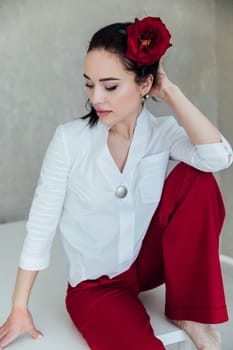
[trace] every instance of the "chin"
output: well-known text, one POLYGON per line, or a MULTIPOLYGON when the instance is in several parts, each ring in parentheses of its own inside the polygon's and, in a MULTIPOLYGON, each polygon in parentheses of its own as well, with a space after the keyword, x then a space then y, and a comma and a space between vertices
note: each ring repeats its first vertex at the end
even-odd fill
POLYGON ((108 119, 110 118, 100 118, 99 116, 99 121, 103 124, 107 126, 112 126, 113 123, 108 119))

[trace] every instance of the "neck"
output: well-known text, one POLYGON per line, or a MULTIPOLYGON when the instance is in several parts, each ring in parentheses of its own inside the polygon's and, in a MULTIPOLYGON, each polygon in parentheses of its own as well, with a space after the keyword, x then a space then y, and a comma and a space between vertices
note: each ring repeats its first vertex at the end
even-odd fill
POLYGON ((133 123, 129 125, 125 125, 125 123, 119 123, 115 125, 112 126, 109 131, 113 134, 116 134, 126 139, 127 139, 131 140, 133 136, 135 127, 136 125, 136 119, 133 123))
POLYGON ((142 110, 140 110, 138 114, 135 117, 129 118, 125 121, 118 122, 117 124, 112 125, 112 126, 109 131, 113 134, 118 135, 125 139, 131 140, 133 137, 134 132, 136 125, 138 116, 139 116, 142 110))

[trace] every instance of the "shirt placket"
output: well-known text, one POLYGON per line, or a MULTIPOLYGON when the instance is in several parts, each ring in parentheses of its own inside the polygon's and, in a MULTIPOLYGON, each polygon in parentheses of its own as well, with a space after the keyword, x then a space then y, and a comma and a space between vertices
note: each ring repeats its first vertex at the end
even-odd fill
POLYGON ((118 202, 119 226, 118 249, 118 257, 119 269, 125 263, 133 258, 134 254, 135 234, 135 217, 133 209, 133 199, 130 192, 129 190, 126 197, 121 199, 116 199, 118 202))

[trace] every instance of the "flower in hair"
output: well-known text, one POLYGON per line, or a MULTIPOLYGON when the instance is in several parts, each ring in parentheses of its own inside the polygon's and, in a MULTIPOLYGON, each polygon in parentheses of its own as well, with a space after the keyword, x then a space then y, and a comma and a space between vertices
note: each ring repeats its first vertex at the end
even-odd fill
POLYGON ((136 62, 139 68, 145 65, 151 65, 160 59, 164 54, 168 48, 173 45, 170 42, 171 35, 165 25, 159 17, 147 17, 141 20, 135 19, 135 22, 127 27, 127 46, 126 57, 131 60, 136 62))

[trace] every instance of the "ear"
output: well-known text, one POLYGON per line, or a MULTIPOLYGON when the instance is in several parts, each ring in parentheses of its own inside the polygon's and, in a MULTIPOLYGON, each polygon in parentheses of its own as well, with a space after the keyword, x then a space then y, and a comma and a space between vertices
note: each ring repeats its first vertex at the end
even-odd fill
POLYGON ((151 88, 152 88, 153 80, 154 79, 152 74, 149 74, 144 81, 140 83, 140 88, 142 97, 146 95, 150 92, 151 88))

